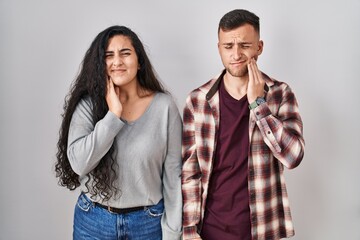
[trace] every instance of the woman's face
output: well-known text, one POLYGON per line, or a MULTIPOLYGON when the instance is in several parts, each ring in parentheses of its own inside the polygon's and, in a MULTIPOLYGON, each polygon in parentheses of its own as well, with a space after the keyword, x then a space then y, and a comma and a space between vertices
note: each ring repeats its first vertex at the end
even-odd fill
POLYGON ((140 68, 137 55, 133 46, 130 39, 126 36, 120 35, 116 35, 110 38, 105 53, 106 71, 109 78, 113 81, 114 85, 120 87, 124 87, 132 83, 132 84, 136 83, 137 79, 137 73, 140 68))

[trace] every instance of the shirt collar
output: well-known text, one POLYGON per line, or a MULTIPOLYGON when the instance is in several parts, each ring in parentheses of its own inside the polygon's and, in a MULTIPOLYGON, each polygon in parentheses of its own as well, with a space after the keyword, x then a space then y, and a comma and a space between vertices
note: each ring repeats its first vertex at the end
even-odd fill
MULTIPOLYGON (((212 98, 218 90, 219 89, 219 85, 224 76, 226 72, 226 69, 224 69, 217 79, 215 81, 209 90, 206 95, 206 99, 208 100, 212 98)), ((270 87, 274 85, 274 81, 267 75, 265 73, 261 72, 263 77, 265 81, 264 90, 266 92, 268 92, 270 87)))

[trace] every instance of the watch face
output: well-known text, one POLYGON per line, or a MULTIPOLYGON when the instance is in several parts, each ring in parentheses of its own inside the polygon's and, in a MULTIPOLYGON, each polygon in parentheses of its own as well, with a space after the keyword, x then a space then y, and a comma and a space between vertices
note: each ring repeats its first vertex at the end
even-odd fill
POLYGON ((265 99, 264 98, 260 98, 260 97, 256 99, 256 103, 259 105, 263 103, 265 103, 265 99))

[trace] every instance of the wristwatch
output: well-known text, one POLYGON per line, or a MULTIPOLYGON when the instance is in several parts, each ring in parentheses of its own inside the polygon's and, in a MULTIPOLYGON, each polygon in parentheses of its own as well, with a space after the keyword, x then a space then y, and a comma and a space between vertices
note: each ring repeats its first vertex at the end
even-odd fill
POLYGON ((262 97, 257 97, 256 100, 249 105, 249 109, 253 109, 262 104, 266 102, 266 100, 262 97))

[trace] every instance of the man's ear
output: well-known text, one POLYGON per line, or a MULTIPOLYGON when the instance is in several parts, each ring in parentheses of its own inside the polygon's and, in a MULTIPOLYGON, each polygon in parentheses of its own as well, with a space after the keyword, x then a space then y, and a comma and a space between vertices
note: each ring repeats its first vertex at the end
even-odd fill
POLYGON ((258 44, 258 48, 257 53, 258 56, 262 54, 260 53, 262 53, 264 44, 262 40, 259 40, 258 44))

